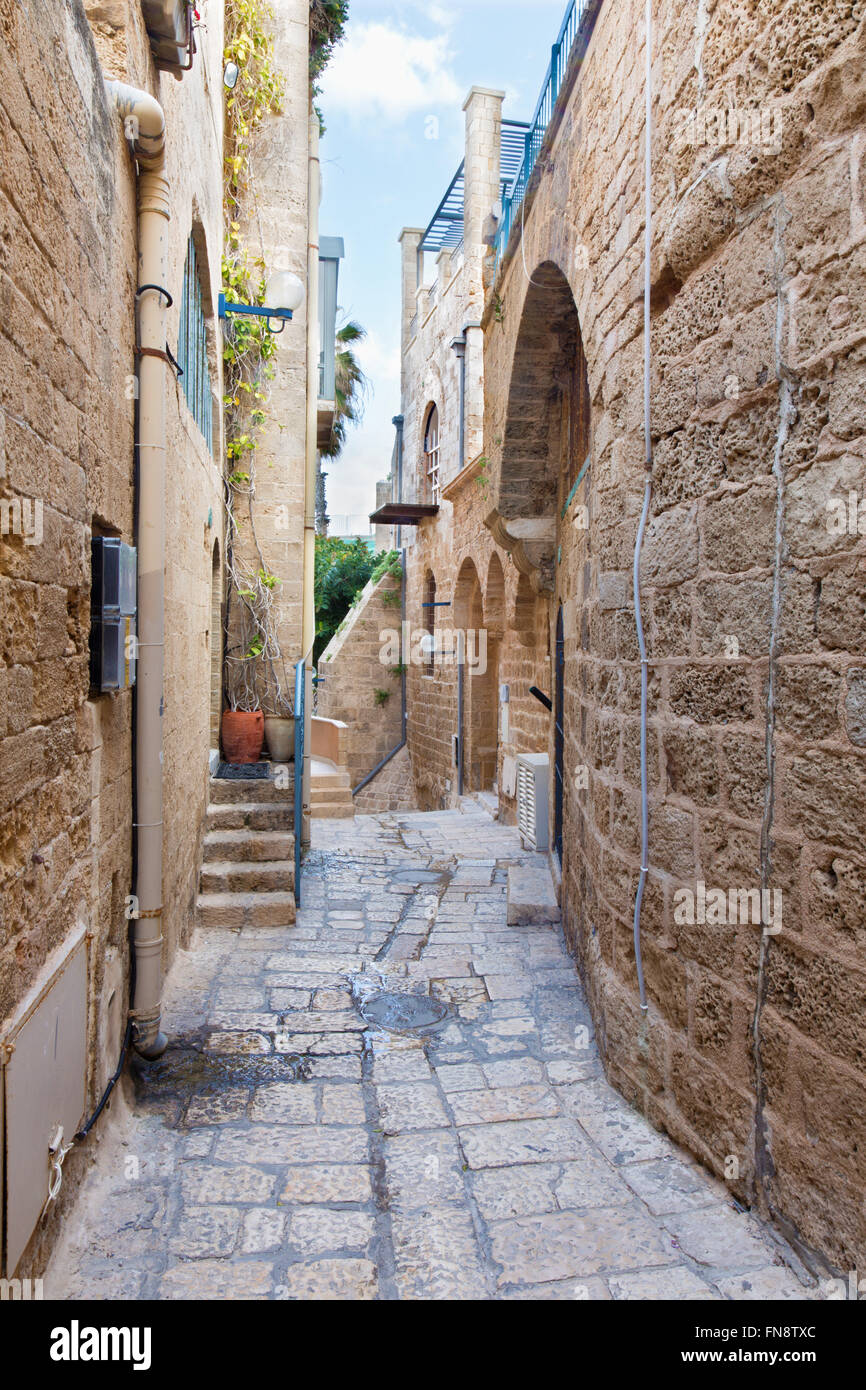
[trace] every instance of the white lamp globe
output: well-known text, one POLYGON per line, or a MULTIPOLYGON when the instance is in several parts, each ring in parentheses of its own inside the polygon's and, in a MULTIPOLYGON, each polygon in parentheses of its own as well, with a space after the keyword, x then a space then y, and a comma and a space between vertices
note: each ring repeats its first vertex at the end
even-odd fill
POLYGON ((268 276, 266 287, 266 303, 269 308, 295 311, 303 304, 306 292, 304 284, 297 275, 286 269, 276 269, 268 276))

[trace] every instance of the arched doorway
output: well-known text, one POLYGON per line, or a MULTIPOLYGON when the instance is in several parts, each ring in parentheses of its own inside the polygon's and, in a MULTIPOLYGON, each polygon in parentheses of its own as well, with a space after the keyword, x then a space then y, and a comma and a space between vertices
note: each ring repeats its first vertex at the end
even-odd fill
POLYGON ((512 361, 494 509, 485 519, 498 543, 509 550, 520 576, 515 597, 516 669, 531 678, 519 681, 519 698, 511 714, 526 750, 547 750, 550 759, 552 839, 561 863, 566 805, 565 768, 571 731, 564 726, 570 705, 566 685, 576 683, 575 643, 570 643, 566 660, 566 615, 576 612, 573 596, 574 577, 583 575, 590 558, 589 499, 591 443, 591 411, 589 374, 576 303, 565 273, 551 260, 534 268, 524 301, 512 361), (528 695, 530 682, 551 695, 554 707, 548 712, 528 695))
POLYGON ((498 543, 510 551, 520 573, 531 575, 534 588, 551 593, 555 587, 555 559, 563 511, 570 505, 590 451, 590 397, 587 365, 576 304, 565 274, 551 261, 534 269, 525 299, 512 364, 501 461, 494 509, 485 519, 498 543))
POLYGON ((494 552, 489 560, 484 597, 484 612, 487 637, 487 671, 483 679, 485 697, 491 704, 485 720, 495 732, 491 769, 487 786, 498 792, 499 751, 500 743, 508 740, 510 731, 508 727, 509 711, 508 705, 501 705, 499 695, 500 669, 505 627, 505 580, 503 568, 498 554, 494 552))
POLYGON ((493 683, 496 674, 491 672, 488 632, 485 626, 482 591, 478 574, 472 559, 465 559, 460 569, 455 587, 452 607, 458 652, 463 651, 464 659, 458 668, 458 734, 460 742, 459 782, 465 792, 490 790, 495 782, 497 750, 497 705, 493 683))

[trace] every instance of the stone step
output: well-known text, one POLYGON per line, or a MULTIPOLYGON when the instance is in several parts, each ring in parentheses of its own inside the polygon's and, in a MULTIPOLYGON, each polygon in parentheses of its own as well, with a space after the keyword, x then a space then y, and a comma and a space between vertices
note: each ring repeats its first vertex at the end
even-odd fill
POLYGON ((206 828, 208 833, 217 830, 283 831, 289 834, 292 820, 292 806, 274 803, 258 805, 253 802, 240 802, 212 805, 208 806, 206 828))
POLYGON ((351 788, 347 786, 331 787, 325 788, 313 786, 311 790, 311 805, 327 803, 342 803, 347 804, 353 801, 351 788))
POLYGON ((560 922, 560 911, 549 864, 545 856, 539 855, 536 862, 513 865, 508 869, 507 890, 507 921, 509 925, 552 924, 560 922))
POLYGON ((311 806, 311 817, 320 819, 339 818, 347 819, 354 817, 354 802, 350 796, 348 802, 338 801, 314 802, 311 806))
POLYGON ((245 803, 266 804, 283 803, 290 809, 293 803, 293 785, 292 770, 289 769, 288 786, 278 785, 272 778, 236 779, 225 779, 211 778, 209 786, 209 802, 214 805, 221 805, 235 803, 245 803))
POLYGON ((203 858, 207 864, 216 861, 277 862, 290 860, 294 852, 294 836, 287 831, 269 830, 254 831, 245 829, 232 829, 209 830, 204 839, 203 858))
POLYGON ((351 789, 351 781, 348 772, 341 772, 332 774, 312 774, 310 784, 312 789, 339 789, 344 788, 351 789))
POLYGON ((202 927, 220 927, 226 928, 291 926, 296 920, 296 906, 293 892, 283 891, 258 893, 203 893, 199 895, 197 906, 198 925, 202 927))
POLYGON ((247 863, 232 861, 211 862, 203 864, 200 877, 200 894, 229 894, 233 893, 250 894, 276 892, 292 892, 294 887, 294 861, 289 859, 284 861, 247 863))

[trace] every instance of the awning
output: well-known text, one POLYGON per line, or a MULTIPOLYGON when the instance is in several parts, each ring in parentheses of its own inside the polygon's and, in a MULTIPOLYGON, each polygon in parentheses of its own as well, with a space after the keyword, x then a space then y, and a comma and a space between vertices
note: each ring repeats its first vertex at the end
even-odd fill
POLYGON ((384 525, 417 525, 426 518, 437 515, 440 509, 438 505, 430 504, 416 504, 392 502, 386 504, 370 515, 370 523, 384 525))

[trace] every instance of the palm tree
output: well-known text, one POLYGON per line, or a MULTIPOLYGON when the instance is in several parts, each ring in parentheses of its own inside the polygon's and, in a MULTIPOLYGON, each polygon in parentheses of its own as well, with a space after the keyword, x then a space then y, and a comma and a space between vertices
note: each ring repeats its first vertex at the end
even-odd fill
POLYGON ((321 458, 336 459, 345 447, 348 424, 359 424, 363 416, 369 384, 353 348, 367 337, 366 330, 355 321, 349 320, 336 332, 335 357, 335 410, 330 439, 325 447, 319 450, 317 458, 317 487, 316 492, 317 530, 319 534, 327 534, 327 521, 325 495, 325 475, 321 468, 321 458))

